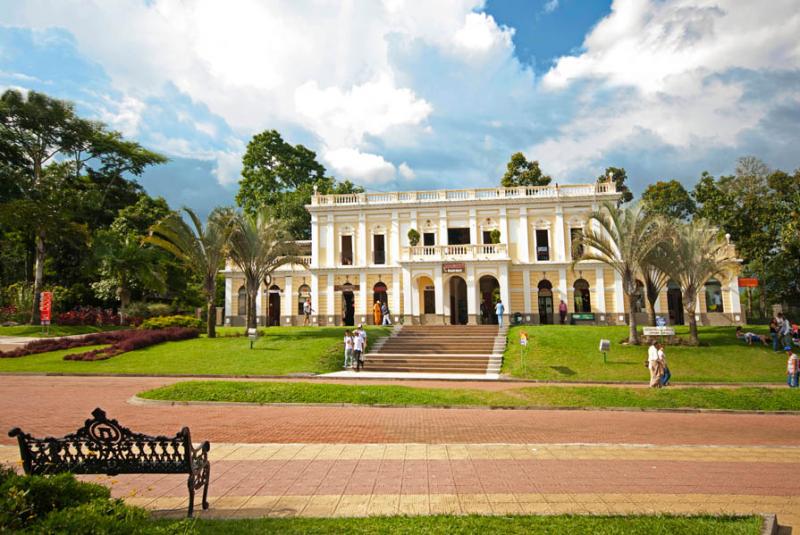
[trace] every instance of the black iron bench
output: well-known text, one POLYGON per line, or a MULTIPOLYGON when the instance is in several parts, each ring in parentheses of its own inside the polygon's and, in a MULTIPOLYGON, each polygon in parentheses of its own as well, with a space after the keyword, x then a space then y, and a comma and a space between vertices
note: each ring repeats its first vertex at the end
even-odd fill
POLYGON ((189 503, 188 516, 193 516, 195 491, 203 487, 202 508, 208 509, 207 497, 210 474, 210 464, 208 460, 209 442, 204 442, 197 448, 193 447, 189 429, 185 427, 173 437, 159 436, 150 436, 133 432, 113 419, 108 419, 103 409, 97 408, 92 412, 93 418, 86 420, 84 427, 62 438, 35 438, 15 427, 8 434, 18 440, 25 474, 42 475, 69 472, 76 474, 104 474, 110 476, 121 474, 172 474, 183 473, 188 474, 189 503))

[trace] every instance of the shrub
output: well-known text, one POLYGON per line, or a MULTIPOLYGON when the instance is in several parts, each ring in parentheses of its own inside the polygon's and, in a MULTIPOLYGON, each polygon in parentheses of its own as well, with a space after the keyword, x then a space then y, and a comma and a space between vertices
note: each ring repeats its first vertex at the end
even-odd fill
MULTIPOLYGON (((88 326, 116 326, 120 325, 120 317, 111 310, 94 307, 81 307, 77 309, 56 315, 56 323, 60 325, 66 325, 73 326, 77 325, 88 326)), ((141 319, 134 318, 129 318, 129 322, 134 325, 141 323, 141 319)))
POLYGON ((147 305, 147 309, 148 317, 152 318, 153 317, 169 316, 175 314, 176 310, 172 305, 161 303, 151 303, 147 305))
POLYGON ((186 315, 174 315, 172 316, 166 316, 148 319, 143 322, 141 326, 142 329, 162 329, 170 327, 185 327, 189 328, 202 329, 203 325, 203 321, 194 317, 186 315))
POLYGON ((75 354, 64 355, 64 360, 89 361, 104 360, 129 351, 140 349, 164 342, 184 340, 199 337, 198 329, 179 327, 172 327, 158 330, 139 330, 117 331, 126 334, 108 347, 75 354))
POLYGON ((415 246, 418 244, 421 237, 419 232, 415 229, 410 229, 407 234, 408 240, 409 238, 409 243, 411 246, 415 246))

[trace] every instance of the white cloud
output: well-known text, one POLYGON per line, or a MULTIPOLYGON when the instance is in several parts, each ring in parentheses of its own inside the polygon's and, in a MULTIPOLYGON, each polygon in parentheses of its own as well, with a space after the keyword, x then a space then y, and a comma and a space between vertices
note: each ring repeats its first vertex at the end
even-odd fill
POLYGON ((416 173, 414 171, 406 162, 402 162, 398 167, 399 175, 408 180, 412 180, 416 177, 416 173))
POLYGON ((102 100, 105 104, 99 111, 100 119, 108 124, 114 129, 121 131, 125 135, 131 137, 135 136, 139 131, 140 124, 145 107, 145 103, 138 99, 128 95, 124 95, 119 102, 108 96, 102 96, 102 100))
POLYGON ((484 13, 467 13, 464 25, 454 35, 453 39, 456 46, 469 55, 478 54, 485 54, 494 50, 506 51, 513 48, 512 39, 515 30, 506 27, 500 28, 495 21, 493 17, 484 13))
POLYGON ((370 184, 376 184, 391 181, 397 176, 395 166, 379 155, 362 152, 356 149, 348 148, 339 149, 325 150, 323 157, 328 164, 344 178, 370 184))
POLYGON ((544 5, 542 9, 544 13, 551 13, 556 10, 559 6, 559 0, 548 0, 544 5))

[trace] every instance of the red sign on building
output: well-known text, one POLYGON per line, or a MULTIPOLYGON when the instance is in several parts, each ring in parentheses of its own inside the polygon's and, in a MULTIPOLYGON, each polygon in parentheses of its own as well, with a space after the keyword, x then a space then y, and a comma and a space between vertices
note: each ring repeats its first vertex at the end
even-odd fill
POLYGON ((41 292, 40 299, 40 305, 39 309, 40 313, 40 320, 43 325, 51 323, 52 303, 52 292, 41 292))
POLYGON ((464 272, 465 267, 465 263, 443 263, 442 268, 444 273, 459 273, 464 272))
POLYGON ((741 276, 738 280, 738 286, 741 287, 758 287, 758 279, 756 278, 741 278, 741 276))

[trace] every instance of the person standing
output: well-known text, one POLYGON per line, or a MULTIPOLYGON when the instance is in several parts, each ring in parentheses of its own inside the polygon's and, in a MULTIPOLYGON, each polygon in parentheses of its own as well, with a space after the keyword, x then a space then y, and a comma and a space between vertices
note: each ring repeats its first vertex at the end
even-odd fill
POLYGON ((364 353, 367 351, 368 339, 366 331, 363 325, 364 324, 359 324, 358 331, 358 333, 362 340, 362 350, 364 353))
POLYGON ((792 329, 790 320, 781 313, 779 313, 778 316, 781 321, 780 324, 780 329, 779 333, 780 343, 786 346, 792 346, 792 339, 791 335, 792 329))
POLYGON ((565 323, 567 312, 567 306, 564 300, 561 300, 559 306, 559 312, 561 326, 562 325, 566 324, 565 323))
POLYGON ((800 359, 797 355, 793 353, 792 347, 787 345, 784 348, 788 356, 787 363, 787 383, 790 388, 797 388, 800 383, 800 359))
POLYGON ((779 351, 779 332, 778 323, 776 318, 772 318, 769 324, 769 331, 772 342, 773 349, 774 353, 779 351))
POLYGON ((381 309, 381 303, 379 300, 375 300, 373 307, 373 325, 381 325, 382 316, 381 309))
POLYGON ((496 314, 499 327, 503 328, 503 322, 504 306, 502 302, 499 298, 495 306, 495 314, 496 314))
POLYGON ((305 302, 303 304, 304 326, 310 326, 310 318, 313 311, 310 298, 306 298, 305 302))
POLYGON ((344 368, 346 369, 353 366, 354 362, 354 338, 352 333, 348 330, 345 331, 344 340, 345 353, 344 364, 344 368))
POLYGON ((656 346, 657 350, 658 360, 662 368, 662 376, 660 382, 661 386, 664 387, 668 386, 668 384, 671 378, 671 373, 666 362, 664 349, 663 348, 663 344, 657 342, 656 346))
POLYGON ((362 356, 364 349, 364 338, 362 338, 360 330, 355 332, 353 338, 354 350, 355 368, 357 372, 362 368, 363 364, 363 356, 362 356))
POLYGON ((390 311, 387 303, 383 302, 381 307, 382 321, 381 325, 392 325, 390 315, 390 311))
POLYGON ((649 386, 653 388, 657 388, 661 386, 660 383, 662 372, 661 366, 659 362, 658 349, 655 342, 648 349, 648 358, 647 362, 650 373, 650 381, 649 386))

